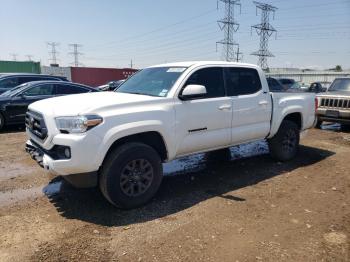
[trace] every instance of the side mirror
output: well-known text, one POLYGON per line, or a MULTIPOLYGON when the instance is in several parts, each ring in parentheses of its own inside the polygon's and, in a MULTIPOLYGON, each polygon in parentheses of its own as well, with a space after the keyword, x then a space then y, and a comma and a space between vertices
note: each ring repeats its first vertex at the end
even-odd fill
POLYGON ((26 96, 22 93, 17 96, 18 97, 22 99, 26 99, 26 96))
POLYGON ((183 90, 179 97, 181 100, 188 100, 201 98, 205 96, 207 94, 206 87, 202 85, 187 85, 183 90))

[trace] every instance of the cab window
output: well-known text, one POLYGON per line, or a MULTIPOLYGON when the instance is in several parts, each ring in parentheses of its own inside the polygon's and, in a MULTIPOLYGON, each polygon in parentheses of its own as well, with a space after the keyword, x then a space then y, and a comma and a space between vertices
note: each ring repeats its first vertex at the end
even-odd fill
POLYGON ((207 95, 202 98, 207 98, 224 97, 225 95, 225 91, 223 75, 223 68, 219 67, 213 67, 211 68, 207 68, 201 69, 193 73, 186 82, 185 86, 192 84, 198 85, 202 85, 206 87, 207 95))
POLYGON ((258 73, 255 69, 249 68, 227 68, 225 71, 226 83, 228 95, 231 96, 247 95, 256 93, 262 89, 262 84, 261 86, 260 78, 258 73))

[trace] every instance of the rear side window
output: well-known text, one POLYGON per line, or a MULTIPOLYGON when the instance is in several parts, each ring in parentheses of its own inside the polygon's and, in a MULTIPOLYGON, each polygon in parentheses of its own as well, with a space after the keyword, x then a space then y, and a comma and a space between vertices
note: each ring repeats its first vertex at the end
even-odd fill
POLYGON ((90 91, 90 90, 84 88, 79 86, 73 85, 62 85, 56 84, 56 94, 60 95, 77 94, 82 93, 86 93, 90 91))
POLYGON ((206 98, 224 97, 225 96, 225 92, 223 74, 223 69, 219 67, 214 67, 212 68, 207 68, 201 69, 193 73, 187 81, 185 85, 186 86, 192 84, 201 85, 205 86, 207 91, 207 95, 206 98))
POLYGON ((259 75, 255 69, 247 68, 227 68, 225 73, 226 81, 228 96, 232 96, 243 95, 253 94, 261 90, 262 88, 259 75))
POLYGON ((31 88, 30 88, 23 93, 23 95, 28 96, 44 96, 53 95, 53 85, 51 84, 41 84, 43 85, 38 85, 31 88))

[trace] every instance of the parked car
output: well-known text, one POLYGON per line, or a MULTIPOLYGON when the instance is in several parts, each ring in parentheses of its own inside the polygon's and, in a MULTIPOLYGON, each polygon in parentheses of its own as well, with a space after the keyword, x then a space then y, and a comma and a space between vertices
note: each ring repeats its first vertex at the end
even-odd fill
POLYGON ((308 91, 310 92, 317 93, 325 92, 328 89, 324 87, 323 88, 322 83, 318 82, 314 82, 312 83, 311 84, 308 91))
POLYGON ((266 78, 269 88, 269 90, 272 92, 283 92, 287 90, 278 80, 272 77, 268 77, 266 78))
POLYGON ((112 91, 119 87, 121 84, 125 82, 125 80, 120 80, 116 81, 111 81, 109 82, 105 85, 99 86, 98 89, 102 91, 112 91))
POLYGON ((326 92, 318 95, 317 97, 318 101, 317 118, 317 127, 320 127, 323 121, 339 123, 347 129, 350 127, 350 78, 336 78, 326 92))
POLYGON ((20 124, 25 123, 25 116, 27 109, 28 105, 36 101, 57 96, 72 94, 84 93, 91 92, 95 92, 99 90, 83 85, 60 81, 35 81, 27 83, 18 86, 0 95, 0 130, 6 125, 16 124, 20 124))
POLYGON ((310 86, 302 82, 297 82, 297 83, 299 86, 300 90, 304 92, 308 92, 308 91, 310 87, 310 86))
POLYGON ((44 75, 38 74, 33 74, 13 73, 6 73, 0 75, 0 94, 10 90, 15 87, 24 83, 35 81, 49 80, 62 81, 68 81, 67 78, 59 76, 44 75))
POLYGON ((294 79, 280 78, 278 79, 277 79, 284 87, 286 90, 292 88, 293 84, 294 86, 296 82, 294 79))
POLYGON ((278 93, 270 92, 264 73, 260 68, 254 65, 223 62, 183 62, 150 67, 136 73, 114 92, 78 95, 48 99, 31 104, 27 113, 27 132, 29 139, 26 144, 26 150, 40 165, 51 172, 62 175, 65 179, 77 186, 99 186, 105 198, 114 205, 124 208, 133 208, 144 204, 154 196, 162 181, 162 163, 191 154, 216 150, 261 139, 267 139, 272 157, 280 161, 288 161, 296 155, 298 150, 300 132, 313 126, 315 119, 315 95, 311 93, 278 93))

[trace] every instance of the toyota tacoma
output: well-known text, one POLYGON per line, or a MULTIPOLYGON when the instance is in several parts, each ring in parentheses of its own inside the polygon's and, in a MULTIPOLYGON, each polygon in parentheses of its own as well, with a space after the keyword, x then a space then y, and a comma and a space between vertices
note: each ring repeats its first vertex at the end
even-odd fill
POLYGON ((44 168, 51 172, 62 176, 76 186, 99 186, 106 199, 114 205, 123 208, 133 208, 144 204, 154 196, 161 184, 163 174, 162 163, 184 156, 221 149, 240 144, 263 139, 267 140, 272 157, 280 161, 290 160, 297 154, 300 132, 313 126, 315 122, 315 95, 310 93, 276 93, 270 92, 264 72, 255 65, 225 62, 184 62, 153 66, 143 69, 131 77, 114 92, 82 94, 48 99, 30 104, 26 119, 26 131, 29 138, 26 144, 26 151, 44 168))

